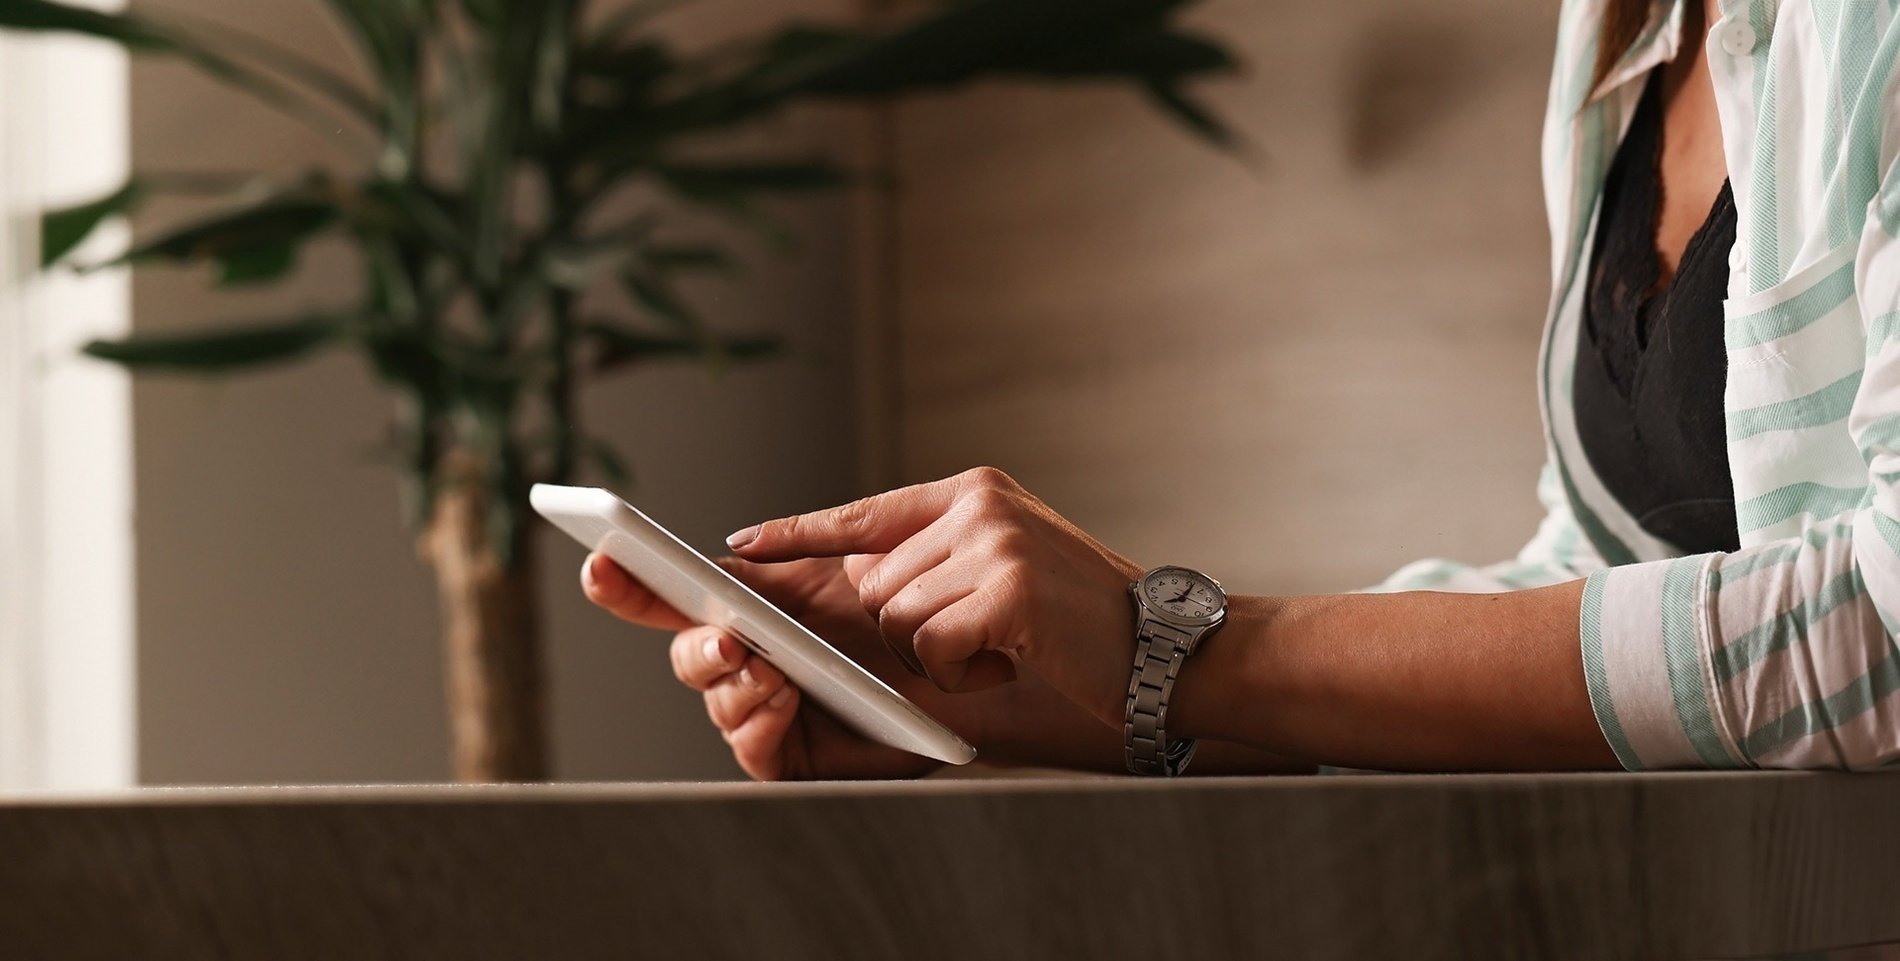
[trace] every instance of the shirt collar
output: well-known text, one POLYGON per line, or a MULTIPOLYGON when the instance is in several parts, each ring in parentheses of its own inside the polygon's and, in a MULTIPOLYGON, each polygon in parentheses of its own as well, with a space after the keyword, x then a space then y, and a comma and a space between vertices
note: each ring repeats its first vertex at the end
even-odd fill
MULTIPOLYGON (((1680 49, 1686 4, 1693 0, 1652 0, 1648 21, 1634 42, 1586 100, 1586 105, 1603 98, 1634 79, 1645 76, 1656 66, 1673 60, 1680 49)), ((1721 0, 1724 10, 1737 5, 1729 0, 1721 0)))

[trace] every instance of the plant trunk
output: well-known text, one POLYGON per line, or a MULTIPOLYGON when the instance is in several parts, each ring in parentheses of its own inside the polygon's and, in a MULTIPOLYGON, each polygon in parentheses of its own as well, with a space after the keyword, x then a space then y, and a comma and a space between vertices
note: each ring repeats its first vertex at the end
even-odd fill
POLYGON ((538 599, 534 581, 532 533, 524 533, 510 565, 503 565, 489 541, 482 485, 465 483, 443 490, 435 501, 431 522, 422 539, 422 552, 436 573, 443 635, 453 772, 462 782, 510 782, 546 780, 549 772, 540 645, 538 599))

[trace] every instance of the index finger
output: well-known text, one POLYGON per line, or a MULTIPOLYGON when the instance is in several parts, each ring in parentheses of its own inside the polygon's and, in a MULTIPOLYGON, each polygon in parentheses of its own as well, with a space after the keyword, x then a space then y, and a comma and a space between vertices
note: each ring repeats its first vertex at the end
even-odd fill
POLYGON ((960 491, 961 477, 903 488, 869 497, 839 507, 773 520, 735 533, 728 540, 728 546, 745 559, 756 562, 780 562, 804 558, 886 553, 930 525, 948 511, 960 491))

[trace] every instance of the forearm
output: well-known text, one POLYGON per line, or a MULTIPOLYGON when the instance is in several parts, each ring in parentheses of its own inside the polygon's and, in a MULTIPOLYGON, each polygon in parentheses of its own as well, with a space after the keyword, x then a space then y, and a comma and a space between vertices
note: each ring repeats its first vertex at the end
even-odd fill
POLYGON ((1170 728, 1181 735, 1236 742, 1301 761, 1390 770, 1612 769, 1617 766, 1592 713, 1579 652, 1578 623, 1582 581, 1549 588, 1492 595, 1418 593, 1234 599, 1226 626, 1184 665, 1170 705, 1170 728))

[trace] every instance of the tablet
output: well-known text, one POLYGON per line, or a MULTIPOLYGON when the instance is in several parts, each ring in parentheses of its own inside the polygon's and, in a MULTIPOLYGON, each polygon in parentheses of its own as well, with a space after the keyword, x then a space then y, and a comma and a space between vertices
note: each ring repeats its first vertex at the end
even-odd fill
POLYGON ((539 484, 531 490, 531 503, 536 511, 589 549, 605 554, 688 618, 723 629, 784 673, 802 691, 850 728, 873 741, 953 764, 966 764, 977 756, 974 747, 647 516, 607 490, 539 484))

